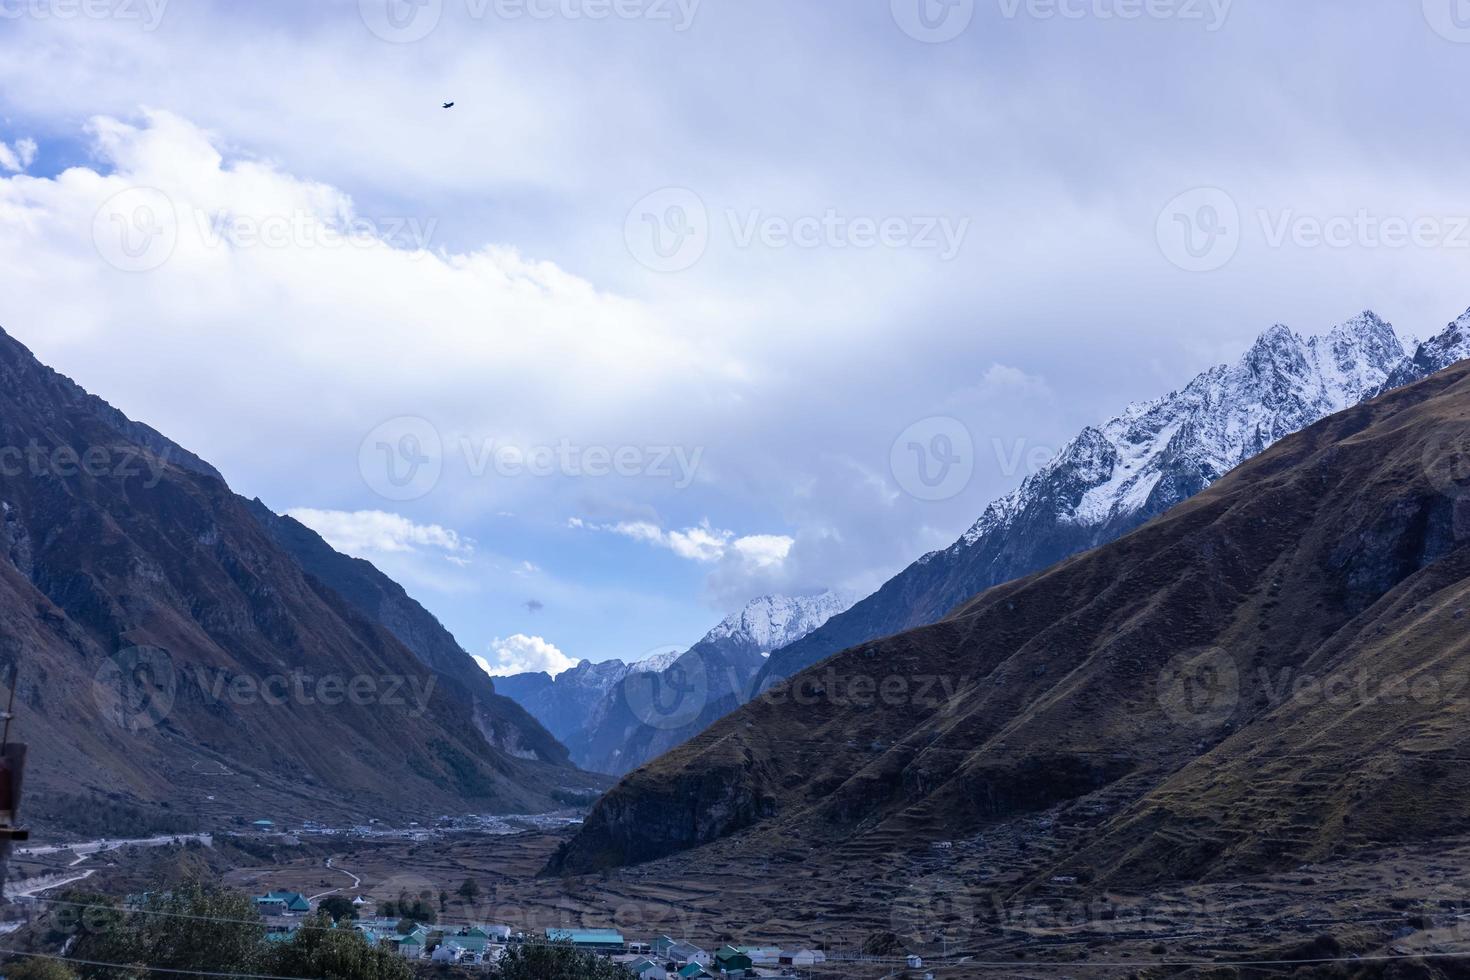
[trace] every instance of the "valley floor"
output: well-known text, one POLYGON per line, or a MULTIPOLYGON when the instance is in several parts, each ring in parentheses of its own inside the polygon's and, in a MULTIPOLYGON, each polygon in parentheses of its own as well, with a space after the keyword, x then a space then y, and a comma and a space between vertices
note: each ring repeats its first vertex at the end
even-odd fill
MULTIPOLYGON (((206 873, 243 892, 298 891, 316 901, 332 894, 388 901, 402 894, 449 894, 439 923, 505 924, 530 936, 550 927, 618 928, 630 941, 649 942, 665 934, 714 950, 723 944, 825 949, 828 961, 805 972, 812 977, 1046 977, 1276 976, 1347 960, 1365 976, 1418 959, 1435 970, 1461 961, 1449 955, 1470 950, 1470 838, 1389 847, 1257 879, 1201 883, 1147 896, 1099 892, 1062 874, 1033 885, 1085 831, 1093 804, 1081 803, 1003 826, 973 839, 915 848, 871 838, 826 850, 797 849, 777 840, 736 838, 684 855, 602 876, 542 878, 537 874, 570 830, 545 827, 495 834, 468 830, 282 835, 147 847, 136 844, 16 855, 9 894, 16 897, 18 879, 66 878, 90 871, 83 887, 121 896, 182 873, 206 873), (479 898, 469 903, 457 894, 466 878, 479 884, 479 898), (923 957, 922 970, 905 970, 910 953, 923 957)), ((66 889, 53 886, 28 902, 33 915, 46 910, 66 889)))

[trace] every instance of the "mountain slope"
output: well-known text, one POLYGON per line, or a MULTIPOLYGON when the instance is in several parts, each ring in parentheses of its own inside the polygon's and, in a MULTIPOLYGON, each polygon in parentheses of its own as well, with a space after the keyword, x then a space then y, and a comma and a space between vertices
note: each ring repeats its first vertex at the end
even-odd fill
POLYGON ((1211 368, 1182 389, 1152 401, 1135 404, 1099 427, 1088 427, 1013 493, 990 504, 972 528, 946 550, 925 555, 870 596, 807 637, 773 654, 760 683, 792 674, 850 646, 938 620, 961 602, 989 587, 1029 574, 1064 558, 1115 539, 1203 489, 1226 472, 1288 434, 1380 391, 1390 377, 1423 377, 1404 373, 1411 363, 1389 324, 1368 311, 1318 337, 1302 338, 1280 324, 1264 333, 1238 363, 1211 368))
POLYGON ((1470 596, 1470 494, 1460 477, 1470 440, 1470 363, 1334 415, 1276 444, 1196 496, 1119 540, 978 596, 938 623, 855 647, 771 690, 623 782, 603 798, 549 870, 574 873, 645 860, 742 833, 738 854, 821 847, 861 860, 866 848, 922 847, 999 827, 992 839, 1024 836, 1023 817, 1069 800, 1094 799, 1095 823, 1072 851, 1050 856, 1031 889, 1058 878, 1101 889, 1281 868, 1390 841, 1421 840, 1466 831, 1470 702, 1463 695, 1470 659, 1463 624, 1470 596), (891 697, 874 697, 893 678, 908 686, 891 697))
POLYGON ((289 516, 277 515, 257 499, 246 505, 278 544, 298 561, 304 570, 346 599, 355 609, 390 632, 451 687, 445 690, 470 705, 482 735, 494 746, 512 755, 559 765, 571 765, 565 748, 515 701, 498 693, 491 679, 434 616, 370 562, 336 552, 319 534, 289 516))
POLYGON ((0 663, 19 666, 17 725, 33 748, 27 779, 32 814, 40 818, 76 816, 77 800, 104 793, 113 803, 147 809, 166 800, 195 819, 212 819, 267 809, 316 815, 453 808, 524 812, 554 807, 567 788, 585 789, 589 777, 538 759, 517 758, 487 743, 475 711, 388 630, 370 620, 286 553, 208 465, 39 364, 23 346, 0 332, 0 622, 0 663))

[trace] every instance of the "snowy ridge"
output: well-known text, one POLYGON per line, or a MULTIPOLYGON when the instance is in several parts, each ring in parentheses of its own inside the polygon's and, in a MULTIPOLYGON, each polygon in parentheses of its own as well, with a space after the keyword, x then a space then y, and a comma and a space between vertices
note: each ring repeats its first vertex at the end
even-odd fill
MULTIPOLYGON (((1323 335, 1304 338, 1279 323, 1262 334, 1240 361, 1204 372, 1182 389, 1151 401, 1135 403, 1099 427, 1088 427, 1012 493, 990 504, 977 522, 950 550, 965 548, 1010 525, 1032 505, 1044 499, 1056 508, 1056 520, 1095 527, 1143 511, 1165 483, 1184 476, 1189 484, 1206 485, 1285 436, 1375 394, 1411 361, 1391 326, 1371 312, 1365 312, 1323 335)), ((1464 327, 1452 361, 1470 351, 1470 315, 1458 321, 1464 327)))
POLYGON ((751 601, 738 612, 728 617, 707 634, 700 643, 725 643, 736 641, 755 648, 764 654, 796 641, 821 626, 833 616, 851 607, 859 596, 830 590, 814 596, 763 596, 751 601))
POLYGON ((640 673, 661 673, 677 661, 682 654, 678 651, 672 651, 664 653, 655 654, 628 665, 627 674, 640 673))

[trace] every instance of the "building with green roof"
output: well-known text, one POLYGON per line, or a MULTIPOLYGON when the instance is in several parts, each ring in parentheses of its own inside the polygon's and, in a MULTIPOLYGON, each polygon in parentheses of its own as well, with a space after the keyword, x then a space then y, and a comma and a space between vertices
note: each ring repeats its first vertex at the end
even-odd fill
POLYGON ((619 931, 611 929, 546 929, 545 936, 548 941, 569 943, 577 949, 593 951, 619 951, 625 948, 626 940, 619 931))

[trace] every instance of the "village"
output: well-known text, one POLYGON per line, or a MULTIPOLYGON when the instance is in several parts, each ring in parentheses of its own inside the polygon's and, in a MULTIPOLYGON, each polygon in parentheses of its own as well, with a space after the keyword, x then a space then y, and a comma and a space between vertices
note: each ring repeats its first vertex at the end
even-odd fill
MULTIPOLYGON (((582 929, 550 928, 529 934, 502 924, 435 925, 407 917, 383 916, 342 917, 337 926, 355 928, 373 945, 391 949, 406 960, 472 967, 492 967, 511 945, 531 943, 562 944, 609 959, 640 980, 700 980, 705 977, 795 979, 828 961, 825 952, 815 948, 723 945, 711 951, 691 942, 662 935, 648 942, 630 939, 617 929, 582 929)), ((253 899, 267 927, 267 939, 285 942, 303 927, 320 907, 300 892, 272 891, 253 899)), ((359 896, 350 901, 354 909, 365 909, 372 902, 359 896)), ((907 957, 908 969, 921 969, 924 961, 918 956, 907 957)))

